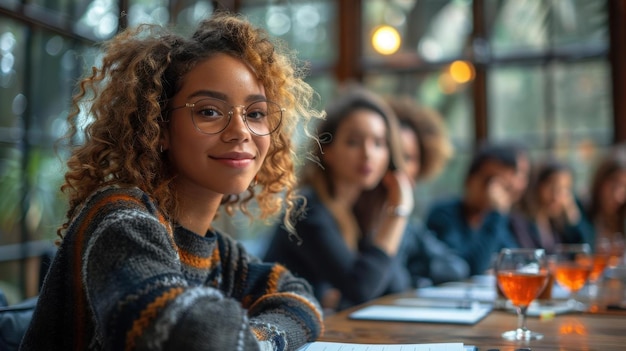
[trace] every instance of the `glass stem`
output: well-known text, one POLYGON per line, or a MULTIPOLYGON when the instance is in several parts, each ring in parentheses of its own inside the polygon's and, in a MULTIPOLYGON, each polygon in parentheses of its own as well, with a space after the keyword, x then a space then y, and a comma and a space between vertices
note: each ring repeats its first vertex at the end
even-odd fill
POLYGON ((518 322, 518 334, 519 332, 526 333, 528 330, 526 324, 526 313, 528 306, 518 306, 517 308, 518 322))

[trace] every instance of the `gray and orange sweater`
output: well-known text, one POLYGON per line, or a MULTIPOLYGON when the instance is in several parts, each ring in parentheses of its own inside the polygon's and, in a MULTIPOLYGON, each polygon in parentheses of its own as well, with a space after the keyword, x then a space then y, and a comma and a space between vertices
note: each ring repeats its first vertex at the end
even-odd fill
POLYGON ((22 350, 294 350, 306 342, 315 340, 322 331, 322 315, 308 283, 294 276, 281 265, 264 263, 246 253, 242 246, 232 239, 216 232, 209 232, 203 237, 178 226, 172 227, 161 215, 155 203, 143 192, 136 188, 107 187, 92 195, 70 224, 43 286, 33 318, 21 346, 22 350))

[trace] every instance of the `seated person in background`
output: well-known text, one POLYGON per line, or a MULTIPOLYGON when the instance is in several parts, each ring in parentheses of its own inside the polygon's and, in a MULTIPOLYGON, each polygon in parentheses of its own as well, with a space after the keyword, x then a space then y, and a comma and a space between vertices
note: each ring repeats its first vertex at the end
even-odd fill
POLYGON ((499 143, 499 148, 509 148, 516 156, 516 173, 509 190, 512 205, 508 215, 509 219, 509 227, 520 247, 529 248, 533 248, 537 247, 534 235, 528 225, 528 220, 526 214, 521 210, 522 200, 527 192, 530 179, 531 167, 531 161, 527 150, 522 144, 510 142, 508 143, 499 143))
POLYGON ((532 175, 529 188, 522 201, 521 208, 528 221, 528 226, 533 242, 531 247, 542 248, 548 253, 553 253, 556 244, 563 243, 577 243, 586 242, 590 234, 588 226, 582 215, 573 192, 573 176, 570 168, 561 162, 554 160, 548 160, 538 165, 532 175))
MULTIPOLYGON (((414 186, 427 179, 431 179, 438 175, 452 155, 453 149, 445 128, 444 122, 440 114, 434 110, 418 105, 409 96, 399 98, 387 98, 387 101, 397 116, 400 124, 401 141, 404 155, 405 171, 413 182, 414 186)), ((426 228, 421 221, 414 216, 410 220, 403 237, 398 257, 402 264, 407 267, 412 277, 411 283, 414 288, 451 281, 461 280, 467 277, 469 273, 469 268, 466 262, 460 257, 454 254, 446 244, 437 239, 436 235, 426 228)))
POLYGON ((431 230, 457 254, 464 258, 470 267, 470 275, 484 274, 491 266, 494 255, 498 253, 500 249, 507 247, 518 247, 517 243, 509 228, 508 213, 512 203, 511 189, 516 172, 516 154, 509 148, 501 148, 496 145, 485 145, 476 152, 470 164, 464 183, 464 192, 462 196, 450 199, 440 200, 432 204, 426 222, 427 227, 431 230))
POLYGON ((626 227, 626 143, 615 147, 603 158, 597 166, 591 180, 590 191, 590 197, 586 207, 586 215, 594 229, 592 238, 586 238, 595 250, 609 245, 616 257, 623 255, 625 242, 626 227))
POLYGON ((410 179, 403 171, 398 125, 395 115, 378 95, 359 87, 348 87, 327 109, 327 118, 318 125, 318 136, 322 145, 314 145, 310 150, 313 160, 304 165, 300 178, 301 194, 306 198, 306 213, 295 223, 295 235, 291 235, 283 226, 277 226, 265 257, 266 261, 282 263, 296 274, 307 279, 313 285, 316 295, 326 310, 333 311, 356 305, 386 294, 404 291, 411 288, 411 278, 406 268, 401 266, 396 258, 409 215, 413 208, 413 196, 410 179))
POLYGON ((248 254, 238 242, 215 229, 213 221, 220 206, 246 213, 248 201, 257 200, 261 216, 279 214, 282 203, 294 204, 294 152, 290 132, 298 124, 320 114, 309 108, 313 89, 299 77, 290 53, 281 50, 267 33, 234 14, 220 13, 200 22, 193 36, 183 37, 158 26, 141 26, 123 32, 105 44, 102 64, 81 81, 69 118, 68 141, 81 140, 81 144, 72 148, 62 189, 69 199, 67 218, 59 229, 60 245, 47 274, 31 321, 20 350, 291 350, 316 339, 322 331, 322 312, 309 284, 280 265, 267 264, 248 254))

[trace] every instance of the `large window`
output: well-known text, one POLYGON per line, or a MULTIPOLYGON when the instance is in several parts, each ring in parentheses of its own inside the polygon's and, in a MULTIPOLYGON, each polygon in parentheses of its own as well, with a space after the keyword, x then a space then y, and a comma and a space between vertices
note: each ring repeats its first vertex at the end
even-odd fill
POLYGON ((460 191, 466 163, 475 145, 484 140, 513 140, 522 142, 529 148, 534 161, 550 156, 560 158, 572 165, 577 175, 577 189, 584 192, 595 157, 613 142, 613 117, 609 52, 608 1, 545 0, 425 1, 380 1, 363 1, 363 43, 365 59, 363 67, 364 82, 375 90, 388 94, 406 94, 438 110, 444 116, 456 148, 456 157, 440 177, 418 189, 423 202, 427 203, 433 198, 460 191), (371 33, 381 25, 390 25, 399 31, 403 43, 397 53, 386 56, 375 51, 371 42, 371 33), (459 79, 454 74, 458 67, 469 67, 470 79, 459 79))

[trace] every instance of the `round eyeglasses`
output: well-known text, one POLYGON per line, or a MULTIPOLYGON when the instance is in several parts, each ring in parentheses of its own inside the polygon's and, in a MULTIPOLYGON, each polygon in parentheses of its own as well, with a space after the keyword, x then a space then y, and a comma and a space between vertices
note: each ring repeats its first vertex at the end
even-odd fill
POLYGON ((187 103, 183 106, 171 108, 170 112, 177 109, 185 108, 189 108, 191 112, 191 118, 196 129, 200 132, 206 134, 218 134, 227 128, 236 109, 241 109, 241 115, 244 122, 248 129, 254 134, 260 136, 268 135, 276 131, 281 124, 283 109, 276 103, 269 101, 256 101, 247 106, 233 106, 222 100, 214 98, 205 98, 193 103, 187 103))

